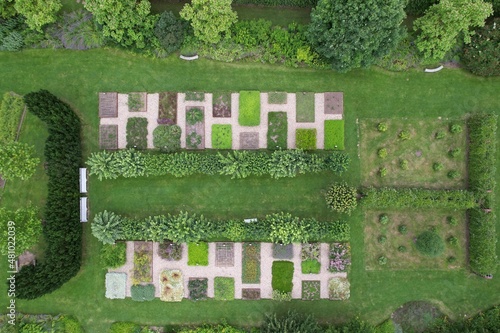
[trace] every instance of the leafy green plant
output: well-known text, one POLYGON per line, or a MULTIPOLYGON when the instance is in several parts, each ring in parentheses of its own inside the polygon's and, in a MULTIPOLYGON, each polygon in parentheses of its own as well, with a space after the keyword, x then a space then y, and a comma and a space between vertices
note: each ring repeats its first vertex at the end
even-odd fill
POLYGON ((164 152, 172 152, 180 149, 181 144, 180 146, 181 128, 176 125, 160 125, 154 129, 153 134, 153 143, 154 147, 159 149, 164 152))
POLYGON ((454 236, 451 236, 447 238, 447 241, 450 245, 455 246, 458 244, 458 238, 454 236))
POLYGON ((0 122, 3 126, 0 126, 0 143, 14 141, 16 137, 18 127, 24 107, 23 97, 8 92, 3 95, 2 103, 1 101, 0 106, 0 122))
POLYGON ((130 322, 116 322, 111 324, 109 331, 109 333, 139 333, 141 329, 141 326, 137 324, 130 322))
POLYGON ((232 126, 224 124, 212 124, 212 148, 217 149, 232 149, 232 126))
POLYGON ((242 272, 242 283, 260 283, 260 243, 243 243, 243 250, 242 259, 243 263, 242 272))
POLYGON ((147 283, 152 282, 152 260, 153 260, 151 252, 147 250, 143 250, 137 251, 137 249, 134 253, 134 264, 132 281, 135 284, 147 283))
POLYGON ((404 159, 402 160, 400 160, 400 164, 399 165, 402 170, 409 170, 409 164, 408 160, 404 159))
POLYGON ((461 125, 459 124, 451 124, 449 129, 450 133, 455 134, 461 133, 463 130, 461 125))
POLYGON ((461 149, 459 148, 454 148, 449 150, 448 155, 453 158, 454 158, 458 157, 461 153, 461 149))
POLYGON ((260 123, 260 91, 240 91, 239 96, 239 114, 238 123, 242 126, 258 126, 260 123))
POLYGON ((142 110, 144 106, 144 103, 142 99, 142 95, 139 93, 131 93, 129 94, 128 95, 128 107, 130 112, 137 112, 142 110))
POLYGON ((418 251, 425 255, 429 257, 436 257, 442 254, 445 248, 444 240, 436 233, 431 231, 425 231, 418 236, 415 244, 418 251))
POLYGON ((201 143, 202 139, 201 135, 200 135, 196 132, 194 131, 192 132, 186 136, 186 147, 192 149, 197 149, 201 143))
POLYGON ((324 125, 324 150, 345 150, 344 137, 344 120, 325 120, 324 125))
POLYGON ((122 224, 123 219, 118 215, 112 212, 109 212, 105 210, 105 211, 97 213, 94 218, 93 222, 91 226, 93 236, 95 237, 100 241, 105 244, 115 244, 115 241, 123 237, 122 224))
POLYGON ((316 129, 296 129, 296 147, 299 149, 311 150, 316 149, 316 129))
POLYGON ((208 243, 203 242, 199 242, 197 243, 188 243, 188 265, 191 266, 208 266, 209 261, 208 256, 208 243))
POLYGON ((410 139, 411 137, 411 135, 409 131, 407 130, 403 130, 399 132, 398 137, 400 140, 405 141, 410 139))
POLYGON ((380 148, 379 150, 378 148, 377 155, 378 157, 384 159, 387 157, 388 153, 387 149, 385 148, 380 148))
POLYGON ((191 278, 188 282, 189 298, 196 301, 200 300, 204 300, 207 299, 208 279, 206 278, 191 278))
POLYGON ((447 217, 447 221, 451 226, 455 226, 458 225, 458 221, 455 217, 451 216, 449 216, 447 217))
POLYGON ((135 285, 131 286, 131 296, 132 300, 140 302, 147 301, 152 301, 155 297, 155 286, 152 284, 147 284, 145 285, 135 285))
POLYGON ((40 163, 40 158, 33 156, 35 155, 35 151, 34 147, 27 144, 13 141, 0 144, 0 173, 4 179, 9 180, 18 178, 22 180, 27 180, 33 176, 37 167, 40 163))
POLYGON ((378 242, 378 243, 383 244, 385 244, 387 240, 387 237, 385 235, 381 235, 377 238, 378 242))
POLYGON ((435 135, 435 138, 440 140, 441 139, 445 138, 446 134, 446 132, 441 130, 439 131, 437 131, 435 135))
POLYGON ((268 226, 269 230, 269 234, 270 240, 274 243, 285 244, 290 244, 296 242, 303 242, 307 241, 309 234, 307 233, 306 224, 301 221, 298 217, 293 217, 291 214, 282 212, 280 213, 271 214, 266 216, 265 222, 268 226))
POLYGON ((379 177, 383 178, 387 176, 388 171, 386 167, 381 167, 378 172, 379 177))
POLYGON ((235 287, 234 282, 234 278, 228 277, 215 277, 214 280, 214 299, 217 300, 233 300, 234 298, 235 287))
POLYGON ((388 124, 385 122, 381 122, 377 124, 377 130, 382 133, 387 131, 388 127, 388 124))
POLYGON ((2 230, 0 241, 0 250, 1 254, 6 256, 10 253, 11 257, 12 254, 19 255, 37 244, 42 234, 42 221, 38 216, 40 210, 33 206, 29 206, 25 208, 20 208, 14 211, 8 210, 2 206, 0 209, 0 230, 2 230), (7 232, 12 230, 13 225, 8 221, 13 221, 15 224, 15 249, 12 249, 12 239, 10 239, 11 233, 7 232))
POLYGON ((333 210, 338 212, 350 214, 357 206, 357 189, 349 186, 345 183, 339 183, 331 186, 326 193, 325 197, 326 197, 327 206, 333 210))
POLYGON ((461 61, 466 68, 475 75, 486 76, 496 76, 500 75, 500 68, 498 55, 500 51, 500 29, 498 28, 500 25, 500 18, 497 17, 500 10, 498 1, 494 1, 497 7, 495 10, 495 18, 489 20, 484 27, 477 29, 475 33, 471 37, 471 43, 464 45, 462 50, 461 61))
POLYGON ((398 229, 399 233, 403 234, 401 235, 406 235, 408 233, 408 229, 406 225, 402 224, 398 226, 398 229))
POLYGON ((147 149, 147 139, 148 131, 147 129, 148 121, 146 118, 138 117, 131 117, 133 118, 128 118, 126 132, 127 148, 143 149, 147 149))
POLYGON ((278 317, 276 314, 270 315, 266 315, 265 321, 261 327, 261 333, 273 333, 296 332, 319 333, 323 331, 319 326, 315 319, 310 315, 307 316, 301 315, 294 311, 290 311, 282 317, 278 317))
POLYGON ((398 247, 398 251, 402 253, 408 252, 407 251, 407 250, 406 246, 401 245, 401 246, 398 247))
POLYGON ((182 256, 182 244, 169 241, 164 241, 159 244, 158 251, 158 255, 163 259, 170 261, 177 261, 181 260, 182 256))
POLYGON ((387 214, 384 213, 379 215, 379 223, 382 225, 387 225, 389 221, 389 218, 387 214))
POLYGON ((452 256, 449 256, 447 259, 447 263, 451 264, 456 262, 457 261, 456 257, 452 256))
POLYGON ((378 259, 379 266, 380 265, 386 265, 388 260, 387 261, 387 257, 383 256, 380 256, 378 259))
POLYGON ((203 121, 204 117, 204 113, 202 109, 198 108, 192 108, 186 112, 186 122, 190 125, 194 125, 203 121))
POLYGON ((291 292, 293 285, 292 281, 294 268, 294 263, 287 261, 274 261, 272 265, 272 286, 273 290, 277 290, 281 292, 291 292))
POLYGON ((460 175, 458 171, 454 170, 450 170, 447 174, 447 177, 451 179, 455 179, 459 178, 460 175))
POLYGON ((303 274, 319 274, 321 267, 320 261, 312 259, 308 259, 301 262, 301 270, 303 274))
POLYGON ((105 268, 116 268, 122 266, 126 263, 126 243, 122 242, 119 242, 115 244, 104 244, 101 249, 100 254, 100 259, 102 263, 105 268))
POLYGON ((272 294, 272 298, 274 301, 283 302, 288 302, 292 300, 292 296, 291 292, 283 292, 279 290, 273 290, 272 294))
POLYGON ((174 15, 171 11, 164 11, 159 15, 159 19, 155 22, 154 33, 160 44, 163 49, 169 54, 179 49, 181 45, 184 40, 184 26, 181 20, 174 15))

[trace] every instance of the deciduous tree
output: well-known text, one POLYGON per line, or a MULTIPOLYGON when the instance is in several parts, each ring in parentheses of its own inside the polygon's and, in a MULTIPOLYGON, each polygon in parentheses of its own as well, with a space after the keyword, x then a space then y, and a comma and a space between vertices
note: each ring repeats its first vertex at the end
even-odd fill
POLYGON ((31 29, 41 31, 42 26, 46 24, 51 23, 56 21, 56 15, 58 11, 62 8, 61 0, 16 0, 14 6, 15 10, 26 18, 26 23, 31 29))
POLYGON ((39 158, 33 156, 35 152, 34 147, 23 143, 15 142, 8 142, 0 145, 0 173, 4 179, 10 179, 19 178, 23 180, 29 179, 35 172, 37 166, 40 162, 39 158))
POLYGON ((34 207, 30 207, 26 208, 18 209, 15 211, 10 211, 4 208, 0 208, 0 228, 2 237, 0 237, 0 252, 5 256, 8 252, 8 245, 9 227, 15 228, 15 254, 19 255, 33 246, 38 243, 42 230, 41 220, 38 217, 38 209, 34 207))

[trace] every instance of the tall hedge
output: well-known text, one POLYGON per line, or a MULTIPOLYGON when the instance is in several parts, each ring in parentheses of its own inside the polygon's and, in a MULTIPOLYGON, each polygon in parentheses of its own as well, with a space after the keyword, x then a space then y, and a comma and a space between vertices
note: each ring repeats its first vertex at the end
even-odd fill
POLYGON ((375 188, 371 187, 362 190, 363 196, 362 203, 369 208, 415 208, 430 209, 435 208, 458 209, 466 209, 473 208, 477 206, 476 200, 473 193, 462 190, 434 190, 415 188, 375 188))
POLYGON ((49 133, 45 147, 45 156, 47 163, 48 185, 48 191, 44 216, 43 233, 47 246, 44 260, 35 266, 24 266, 16 276, 16 297, 23 299, 34 299, 57 289, 79 272, 81 259, 82 228, 79 217, 79 169, 81 162, 80 120, 68 105, 46 90, 26 94, 24 99, 29 111, 46 123, 49 133))
POLYGON ((311 7, 316 6, 318 0, 233 0, 233 4, 251 4, 255 5, 276 6, 286 6, 307 7, 311 7))
POLYGON ((481 275, 487 275, 491 274, 496 270, 497 260, 495 249, 497 240, 496 229, 496 217, 494 211, 494 203, 495 201, 494 192, 496 185, 495 177, 496 171, 496 140, 497 116, 492 114, 478 114, 472 116, 468 119, 469 141, 468 167, 469 169, 469 189, 474 192, 480 203, 480 209, 473 209, 468 211, 469 221, 469 257, 471 269, 475 272, 481 275))

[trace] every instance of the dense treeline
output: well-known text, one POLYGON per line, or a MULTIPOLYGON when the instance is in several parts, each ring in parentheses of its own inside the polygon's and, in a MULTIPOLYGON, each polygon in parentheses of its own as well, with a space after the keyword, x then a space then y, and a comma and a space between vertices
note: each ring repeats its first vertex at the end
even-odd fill
POLYGON ((26 94, 24 99, 29 111, 34 114, 47 124, 49 132, 45 147, 45 156, 47 163, 48 185, 48 191, 44 216, 43 233, 47 246, 45 252, 45 260, 35 266, 24 266, 16 276, 16 297, 24 299, 33 299, 55 290, 71 278, 76 275, 80 268, 81 254, 82 229, 79 218, 79 168, 81 164, 81 153, 80 120, 70 107, 46 90, 26 94))
POLYGON ((434 208, 457 209, 466 209, 473 208, 477 206, 476 200, 472 192, 461 190, 434 190, 415 188, 375 188, 372 187, 362 190, 363 199, 362 202, 367 208, 392 208, 396 209, 405 208, 415 208, 430 209, 434 208))
POLYGON ((496 224, 496 216, 493 209, 495 199, 494 192, 496 185, 495 177, 496 173, 496 138, 497 116, 492 114, 478 114, 470 117, 468 121, 469 137, 469 153, 468 157, 469 179, 469 189, 474 192, 476 196, 479 200, 480 208, 474 209, 468 211, 469 219, 469 249, 470 265, 472 270, 477 273, 483 275, 493 274, 497 266, 496 247, 497 240, 495 222, 496 224))
POLYGON ((195 174, 218 175, 227 175, 233 178, 245 178, 252 175, 256 176, 269 175, 273 178, 294 177, 298 174, 309 173, 315 173, 328 170, 334 172, 341 173, 347 170, 350 160, 349 156, 345 153, 335 152, 329 154, 317 153, 307 153, 301 150, 279 150, 271 153, 259 151, 232 151, 224 154, 220 153, 215 154, 208 152, 185 152, 169 154, 159 154, 129 150, 122 150, 115 152, 109 152, 105 151, 93 153, 87 162, 91 175, 97 175, 99 179, 114 179, 120 176, 127 178, 131 177, 172 175, 176 177, 183 177, 195 174))
POLYGON ((307 7, 311 7, 316 5, 318 1, 319 0, 233 0, 234 5, 235 4, 252 4, 256 5, 275 6, 286 6, 307 7))
POLYGON ((117 240, 143 240, 159 242, 168 239, 177 243, 205 241, 216 239, 226 239, 232 241, 261 241, 288 244, 295 242, 324 241, 348 241, 350 236, 350 226, 345 222, 318 221, 313 218, 306 218, 302 219, 283 212, 268 215, 264 218, 249 222, 241 220, 214 220, 206 218, 202 215, 190 214, 186 212, 182 212, 176 215, 169 215, 151 216, 144 219, 129 218, 120 216, 112 212, 105 211, 96 214, 92 226, 92 234, 105 244, 113 244, 117 240))

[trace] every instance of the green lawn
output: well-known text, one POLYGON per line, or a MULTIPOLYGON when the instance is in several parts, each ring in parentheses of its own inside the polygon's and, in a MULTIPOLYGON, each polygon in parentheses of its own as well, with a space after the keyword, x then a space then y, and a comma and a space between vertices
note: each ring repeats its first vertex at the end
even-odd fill
POLYGON ((296 92, 296 116, 297 122, 314 122, 315 118, 315 98, 314 93, 308 92, 296 92))
POLYGON ((240 91, 239 96, 239 114, 238 121, 241 126, 257 126, 261 123, 260 114, 260 91, 240 91))
POLYGON ((268 121, 267 144, 267 148, 271 150, 280 149, 287 149, 287 141, 288 121, 286 112, 268 112, 268 121))
MULTIPOLYGON (((164 59, 154 59, 115 50, 94 50, 79 52, 64 50, 29 50, 15 53, 0 52, 0 92, 13 91, 22 94, 43 88, 49 90, 70 104, 82 118, 85 156, 98 149, 98 126, 97 112, 99 91, 135 92, 140 91, 232 91, 248 90, 273 91, 344 91, 346 153, 350 154, 352 161, 349 171, 342 175, 342 179, 353 185, 360 185, 360 161, 357 156, 358 130, 356 119, 405 117, 412 121, 420 117, 430 118, 445 117, 459 118, 467 113, 480 111, 500 113, 500 78, 478 78, 456 69, 449 69, 430 75, 417 71, 395 73, 374 69, 355 70, 347 74, 260 64, 229 64, 208 61, 182 62, 174 56, 164 59)), ((349 301, 326 301, 278 303, 266 300, 251 302, 245 301, 219 302, 211 300, 196 303, 188 300, 178 303, 166 303, 156 299, 151 302, 138 303, 131 300, 109 300, 104 298, 104 282, 105 270, 101 268, 98 255, 101 245, 91 236, 90 223, 84 225, 83 265, 79 274, 60 289, 37 300, 17 301, 18 311, 33 313, 64 313, 73 315, 81 321, 88 332, 104 332, 113 321, 127 321, 134 317, 143 324, 165 325, 169 324, 217 322, 224 318, 231 324, 248 325, 261 323, 265 314, 273 311, 284 312, 291 308, 306 313, 313 313, 322 321, 344 321, 357 315, 373 323, 381 322, 403 303, 412 300, 436 300, 449 315, 456 317, 474 313, 498 303, 498 295, 494 291, 500 288, 499 270, 493 280, 484 280, 461 268, 449 271, 424 269, 371 271, 365 269, 364 212, 360 207, 350 216, 343 217, 351 222, 352 267, 350 272, 351 296, 349 301)), ((338 218, 327 210, 321 191, 338 178, 326 173, 317 175, 301 175, 294 179, 272 180, 268 177, 253 177, 242 180, 232 180, 228 177, 214 177, 198 176, 176 179, 172 177, 133 179, 100 182, 92 176, 89 181, 90 215, 105 209, 143 217, 156 214, 188 210, 208 216, 241 218, 260 216, 281 209, 303 217, 338 218)), ((12 208, 23 206, 29 200, 38 205, 43 205, 46 186, 41 166, 38 175, 28 182, 8 182, 0 205, 12 208)), ((46 131, 36 118, 28 116, 21 140, 35 143, 41 158, 46 131)), ((0 261, 0 279, 6 279, 6 261, 0 261)), ((1 297, 0 306, 6 306, 7 298, 1 297)), ((5 294, 5 284, 1 284, 0 293, 5 294)))
POLYGON ((324 149, 331 150, 345 150, 345 139, 344 135, 345 129, 345 120, 325 120, 324 127, 324 149))
POLYGON ((217 149, 232 149, 232 129, 231 125, 219 124, 213 124, 212 127, 212 148, 217 149))
POLYGON ((287 261, 274 261, 272 265, 272 286, 273 290, 277 290, 281 292, 287 293, 292 291, 293 285, 292 280, 293 278, 294 266, 293 262, 287 261))

